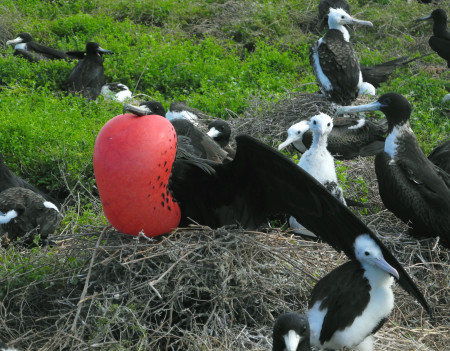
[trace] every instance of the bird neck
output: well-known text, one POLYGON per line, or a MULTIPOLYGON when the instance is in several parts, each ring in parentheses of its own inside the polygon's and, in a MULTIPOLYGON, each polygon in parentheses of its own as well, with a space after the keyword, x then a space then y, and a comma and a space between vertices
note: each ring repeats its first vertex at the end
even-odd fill
POLYGON ((378 288, 389 288, 393 283, 393 278, 391 275, 384 271, 369 264, 363 263, 361 264, 365 271, 364 276, 369 282, 372 289, 374 290, 378 288))
POLYGON ((439 36, 447 31, 447 26, 446 21, 442 21, 438 20, 440 21, 434 21, 433 26, 433 32, 434 36, 439 36))
POLYGON ((344 25, 336 24, 331 24, 329 28, 332 29, 339 30, 342 34, 345 41, 349 42, 350 36, 348 31, 345 27, 344 25))
POLYGON ((328 136, 327 134, 321 135, 318 133, 314 133, 313 136, 313 141, 311 146, 310 149, 326 149, 327 147, 327 142, 328 136))

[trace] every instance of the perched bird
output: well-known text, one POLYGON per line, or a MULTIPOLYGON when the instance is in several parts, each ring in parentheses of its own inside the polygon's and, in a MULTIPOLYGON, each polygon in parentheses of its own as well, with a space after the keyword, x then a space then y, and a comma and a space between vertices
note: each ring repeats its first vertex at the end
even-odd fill
POLYGON ((440 57, 447 61, 448 68, 450 68, 450 33, 447 27, 447 15, 445 11, 441 9, 436 9, 428 16, 418 19, 418 21, 433 20, 433 36, 431 36, 429 40, 429 44, 432 50, 436 52, 440 57))
POLYGON ((394 307, 394 295, 392 290, 393 278, 399 279, 399 272, 385 260, 381 247, 369 235, 363 234, 356 238, 353 245, 355 258, 335 269, 323 278, 314 286, 309 303, 309 309, 307 313, 311 332, 311 344, 322 349, 333 350, 339 350, 344 347, 367 351, 372 351, 373 343, 371 335, 381 328, 394 307))
MULTIPOLYGON (((338 184, 334 161, 333 157, 327 149, 327 142, 328 136, 333 128, 333 121, 331 117, 322 113, 312 117, 309 123, 309 128, 313 134, 313 140, 311 146, 302 156, 298 164, 303 169, 316 179, 334 196, 342 203, 346 206, 346 202, 344 198, 342 189, 338 184)), ((300 234, 304 230, 303 225, 300 224, 296 218, 290 217, 289 222, 290 228, 300 234)), ((307 235, 312 235, 308 233, 307 235)))
MULTIPOLYGON (((161 116, 144 116, 120 115, 109 121, 98 134, 94 151, 94 170, 103 207, 107 209, 113 205, 107 196, 120 194, 119 205, 128 210, 134 216, 144 206, 143 217, 151 223, 166 222, 168 226, 158 228, 159 232, 149 235, 159 235, 167 232, 178 226, 185 226, 193 222, 214 228, 239 223, 243 228, 254 229, 265 223, 270 214, 287 214, 295 217, 308 229, 339 251, 344 251, 352 260, 356 259, 355 242, 361 234, 366 234, 377 244, 385 259, 399 274, 398 284, 420 302, 429 313, 430 311, 425 299, 401 265, 370 229, 344 205, 328 192, 319 182, 284 155, 267 145, 249 136, 243 135, 236 136, 236 157, 225 165, 205 160, 176 156, 173 151, 177 144, 173 126, 161 116), (135 162, 129 163, 130 157, 134 157, 139 147, 135 147, 131 141, 135 142, 137 146, 142 144, 140 135, 150 129, 154 136, 159 136, 157 142, 150 141, 142 152, 158 158, 159 166, 149 168, 143 175, 129 169, 135 162), (121 138, 124 126, 134 132, 126 147, 126 153, 121 138), (133 190, 143 198, 142 202, 137 203, 135 194, 130 194, 137 181, 143 184, 133 190), (107 194, 102 189, 119 179, 107 194), (105 183, 99 182, 99 169, 105 183), (117 143, 112 148, 110 143, 117 143)), ((137 172, 143 167, 138 165, 137 172)))
POLYGON ((389 93, 382 96, 374 103, 358 106, 340 107, 335 114, 381 110, 385 115, 388 122, 388 135, 386 139, 384 152, 379 153, 375 159, 375 169, 378 181, 380 195, 384 205, 400 219, 411 226, 410 234, 420 237, 426 236, 430 237, 439 236, 444 246, 450 248, 450 176, 432 163, 425 155, 421 149, 409 122, 412 108, 406 98, 396 93, 389 93))
POLYGON ((330 98, 334 102, 340 104, 348 104, 357 97, 363 81, 358 58, 349 40, 350 36, 344 24, 356 24, 369 26, 373 26, 372 22, 358 20, 352 17, 343 10, 330 8, 328 21, 329 29, 324 37, 320 38, 310 49, 310 60, 316 80, 323 94, 330 98))
POLYGON ((272 351, 311 351, 310 342, 310 330, 307 316, 296 313, 283 313, 276 320, 273 329, 273 346, 272 351))
POLYGON ((335 167, 334 158, 327 149, 328 137, 333 128, 333 121, 331 117, 322 113, 312 117, 309 124, 309 128, 313 134, 313 140, 310 147, 302 156, 298 164, 303 169, 310 174, 322 184, 334 196, 341 202, 346 205, 342 189, 338 183, 335 167))
POLYGON ((235 151, 229 144, 231 133, 231 129, 229 125, 226 121, 219 119, 221 120, 216 120, 212 122, 208 125, 208 131, 207 135, 211 137, 213 140, 219 144, 219 146, 227 152, 229 158, 233 159, 235 155, 235 151))
MULTIPOLYGON (((214 140, 188 120, 183 118, 177 118, 170 120, 175 129, 179 142, 182 142, 184 149, 194 156, 212 161, 221 163, 225 160, 229 160, 227 152, 220 147, 214 140)), ((129 112, 139 116, 156 114, 165 117, 167 114, 162 104, 156 101, 149 101, 141 103, 139 106, 127 105, 124 106, 124 113, 129 112)))
POLYGON ((47 194, 46 194, 13 173, 4 162, 4 158, 0 152, 0 193, 7 189, 11 188, 18 187, 29 189, 45 198, 48 201, 52 202, 56 204, 59 209, 60 205, 57 201, 47 194))
POLYGON ((133 95, 132 93, 127 86, 121 83, 108 83, 104 85, 103 85, 101 89, 101 93, 105 98, 106 99, 114 100, 123 103, 132 99, 133 95))
POLYGON ((322 30, 328 23, 328 17, 330 10, 330 8, 339 9, 343 9, 347 14, 351 14, 350 7, 346 0, 320 0, 318 7, 319 29, 322 30))
POLYGON ((26 59, 31 62, 36 62, 41 60, 66 59, 71 57, 64 51, 52 48, 38 43, 32 40, 32 36, 28 33, 20 33, 16 39, 13 39, 6 42, 6 45, 14 45, 14 56, 20 56, 26 59))
POLYGON ((380 84, 387 81, 391 75, 395 70, 427 55, 417 57, 413 58, 409 58, 408 56, 403 56, 396 59, 381 63, 369 66, 360 65, 362 75, 364 83, 370 83, 373 87, 378 88, 380 84))
POLYGON ((99 44, 94 42, 88 42, 86 45, 85 57, 77 63, 71 72, 66 82, 66 85, 68 92, 73 94, 78 93, 84 97, 91 100, 96 99, 100 93, 102 88, 105 84, 103 61, 102 54, 112 53, 111 51, 101 48, 99 44))
POLYGON ((174 101, 170 105, 165 117, 170 121, 177 119, 185 119, 189 121, 195 125, 198 126, 199 115, 202 113, 198 110, 188 106, 186 102, 182 102, 174 101))
POLYGON ((0 221, 0 234, 8 233, 8 239, 13 241, 22 236, 28 233, 33 233, 40 234, 41 241, 44 241, 48 235, 53 233, 61 220, 61 216, 58 207, 52 202, 48 201, 41 195, 29 189, 18 187, 12 187, 0 192, 0 211, 4 213, 11 213, 11 209, 20 209, 14 217, 10 216, 10 220, 6 222, 0 221))
MULTIPOLYGON (((387 123, 385 119, 379 121, 362 118, 346 117, 333 118, 334 126, 328 136, 328 143, 327 150, 337 159, 351 159, 360 156, 371 156, 376 154, 384 149, 384 142, 387 129, 387 123)), ((312 134, 309 130, 309 120, 303 120, 291 126, 287 131, 288 135, 287 139, 277 147, 280 151, 292 143, 299 152, 303 153, 312 145, 312 134)))
POLYGON ((450 174, 450 139, 443 142, 438 145, 432 150, 428 156, 428 159, 434 164, 449 174, 450 174))

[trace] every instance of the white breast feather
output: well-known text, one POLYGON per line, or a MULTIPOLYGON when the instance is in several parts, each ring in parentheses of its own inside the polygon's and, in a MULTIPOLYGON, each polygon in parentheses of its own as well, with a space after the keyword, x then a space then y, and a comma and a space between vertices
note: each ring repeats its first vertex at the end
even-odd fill
POLYGON ((27 50, 27 43, 19 43, 15 45, 14 49, 17 50, 27 50))
POLYGON ((325 93, 332 90, 333 89, 332 85, 330 81, 325 74, 324 74, 320 64, 320 61, 318 53, 318 48, 321 44, 322 43, 322 39, 321 37, 316 45, 313 46, 313 57, 314 71, 318 80, 319 80, 321 90, 325 93))
POLYGON ((304 153, 299 162, 299 166, 306 171, 321 183, 323 184, 327 181, 333 181, 337 183, 337 178, 334 164, 334 160, 330 153, 325 149, 315 149, 311 148, 304 153))
POLYGON ((353 126, 348 127, 348 129, 352 130, 355 129, 355 130, 361 128, 365 125, 366 120, 364 118, 360 118, 362 119, 359 119, 357 124, 353 126))
POLYGON ((385 147, 384 151, 392 158, 394 158, 397 152, 397 141, 398 137, 399 137, 405 133, 407 133, 414 134, 409 125, 409 123, 405 123, 405 124, 399 126, 395 126, 391 132, 387 137, 385 141, 385 147))
POLYGON ((47 201, 46 201, 43 203, 46 208, 50 208, 56 210, 58 213, 59 211, 56 205, 51 202, 47 201))

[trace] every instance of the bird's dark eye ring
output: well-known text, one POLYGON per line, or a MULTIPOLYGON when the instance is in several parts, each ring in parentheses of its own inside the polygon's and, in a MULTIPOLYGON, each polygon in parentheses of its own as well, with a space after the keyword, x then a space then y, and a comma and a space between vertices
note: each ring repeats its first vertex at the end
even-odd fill
POLYGON ((328 123, 327 126, 330 126, 330 123, 328 123))
POLYGON ((342 14, 341 19, 344 19, 344 16, 342 14))
POLYGON ((365 251, 365 255, 368 256, 371 254, 367 251, 365 251))
POLYGON ((316 125, 316 121, 313 121, 313 124, 316 125))

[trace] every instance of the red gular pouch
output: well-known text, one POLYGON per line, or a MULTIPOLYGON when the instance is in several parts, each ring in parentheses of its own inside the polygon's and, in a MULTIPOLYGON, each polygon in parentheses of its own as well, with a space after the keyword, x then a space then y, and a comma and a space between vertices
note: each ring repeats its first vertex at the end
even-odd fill
POLYGON ((157 236, 168 232, 178 226, 181 216, 180 209, 168 189, 169 178, 176 153, 177 136, 172 124, 165 118, 158 115, 148 115, 139 117, 132 114, 122 114, 113 118, 106 123, 100 131, 95 142, 93 159, 94 171, 102 205, 105 215, 114 228, 126 234, 138 235, 141 230, 147 236, 157 236))

